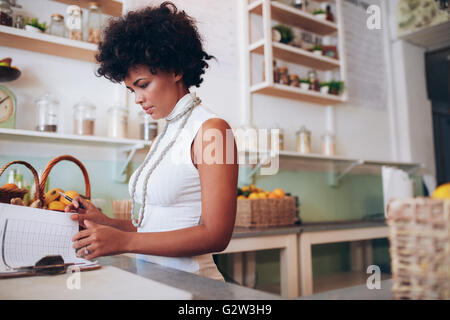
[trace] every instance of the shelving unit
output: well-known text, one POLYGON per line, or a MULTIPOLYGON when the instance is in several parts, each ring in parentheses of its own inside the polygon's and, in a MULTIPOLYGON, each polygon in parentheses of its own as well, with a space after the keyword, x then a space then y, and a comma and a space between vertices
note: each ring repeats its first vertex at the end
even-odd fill
MULTIPOLYGON (((96 1, 99 5, 102 11, 102 13, 116 17, 121 15, 122 13, 122 3, 120 0, 114 1, 116 0, 96 0, 96 1)), ((83 8, 89 8, 89 3, 92 1, 86 0, 80 0, 76 1, 72 0, 51 0, 53 1, 71 5, 75 4, 83 8)))
POLYGON ((45 143, 70 145, 79 146, 109 147, 115 150, 115 161, 116 165, 114 169, 114 179, 119 182, 124 182, 127 180, 126 169, 134 155, 137 151, 151 146, 151 142, 143 140, 104 137, 98 136, 84 136, 78 135, 47 132, 41 132, 29 130, 11 129, 0 128, 0 141, 5 140, 9 142, 43 143, 45 143), (125 161, 125 163, 121 165, 121 161, 125 161))
POLYGON ((328 185, 332 187, 337 187, 342 180, 352 171, 362 173, 379 173, 382 166, 387 166, 399 168, 413 175, 418 170, 425 167, 422 163, 365 159, 339 156, 325 156, 321 154, 302 154, 297 152, 280 150, 278 154, 274 154, 269 151, 261 150, 239 150, 240 159, 248 160, 251 163, 257 163, 255 168, 251 169, 248 175, 247 179, 249 179, 262 167, 267 165, 269 158, 272 162, 278 160, 280 168, 291 170, 297 170, 301 168, 304 170, 311 170, 324 171, 328 172, 328 185))
POLYGON ((321 71, 340 71, 340 80, 345 81, 345 55, 343 51, 343 32, 341 10, 341 0, 336 0, 337 14, 338 23, 318 19, 313 14, 276 1, 264 0, 244 1, 247 12, 248 33, 246 51, 248 58, 248 69, 251 75, 253 70, 252 59, 253 54, 262 55, 264 60, 264 77, 263 82, 248 80, 248 86, 243 90, 249 94, 246 100, 249 104, 249 122, 251 126, 253 113, 252 94, 260 94, 289 99, 326 106, 341 104, 347 100, 346 93, 340 96, 302 89, 297 87, 275 83, 273 77, 273 60, 278 60, 299 65, 321 71), (281 23, 323 36, 338 36, 339 59, 318 55, 301 48, 286 44, 272 41, 272 26, 273 20, 281 23), (257 15, 262 17, 263 38, 250 43, 250 15, 257 15))
POLYGON ((95 62, 95 54, 97 50, 97 45, 91 43, 64 38, 42 33, 37 33, 11 27, 4 26, 0 26, 0 46, 5 46, 13 48, 58 56, 62 57, 91 62, 95 62))
POLYGON ((429 50, 438 50, 450 46, 450 20, 430 27, 426 27, 403 34, 399 36, 400 39, 405 40, 413 44, 420 46, 429 50))

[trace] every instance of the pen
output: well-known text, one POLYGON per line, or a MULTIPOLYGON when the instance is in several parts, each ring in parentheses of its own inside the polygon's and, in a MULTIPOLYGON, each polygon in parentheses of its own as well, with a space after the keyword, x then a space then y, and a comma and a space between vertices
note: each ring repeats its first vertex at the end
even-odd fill
MULTIPOLYGON (((63 194, 62 192, 58 191, 59 194, 67 200, 71 202, 73 201, 73 199, 67 195, 63 194)), ((79 208, 81 209, 85 209, 85 208, 79 201, 79 208)))

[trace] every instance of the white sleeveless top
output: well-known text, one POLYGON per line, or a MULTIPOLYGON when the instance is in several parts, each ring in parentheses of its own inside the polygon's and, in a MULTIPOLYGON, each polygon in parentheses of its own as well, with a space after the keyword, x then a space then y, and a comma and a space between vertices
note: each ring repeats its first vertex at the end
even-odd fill
MULTIPOLYGON (((202 210, 201 205, 201 190, 199 174, 191 159, 191 145, 198 131, 206 120, 219 117, 214 113, 200 104, 194 108, 184 128, 178 137, 175 143, 150 176, 147 187, 146 204, 143 221, 137 232, 160 232, 176 230, 195 226, 200 224, 202 210)), ((148 255, 136 255, 141 259, 158 264, 215 279, 224 280, 216 266, 211 253, 198 256, 188 257, 171 257, 148 255)), ((157 150, 144 168, 136 185, 135 198, 135 203, 142 204, 143 194, 143 181, 148 171, 164 149, 173 139, 184 118, 182 118, 170 123, 163 138, 159 143, 157 150)), ((191 105, 191 103, 195 97, 195 93, 190 93, 181 98, 167 118, 171 119, 191 105)), ((129 192, 132 197, 131 187, 135 179, 136 170, 130 178, 129 187, 129 192)), ((151 144, 150 152, 155 144, 151 144)))

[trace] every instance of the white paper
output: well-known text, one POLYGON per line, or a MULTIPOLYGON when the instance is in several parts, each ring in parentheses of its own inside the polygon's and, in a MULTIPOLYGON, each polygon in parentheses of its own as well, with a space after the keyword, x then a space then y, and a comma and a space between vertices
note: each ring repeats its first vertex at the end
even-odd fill
POLYGON ((74 248, 72 248, 72 238, 78 231, 78 223, 70 219, 71 213, 64 213, 21 206, 11 205, 0 203, 0 272, 11 272, 12 269, 22 267, 34 266, 37 261, 48 255, 61 255, 65 263, 73 263, 83 265, 88 265, 93 263, 87 260, 76 257, 76 253, 74 248))
POLYGON ((400 169, 395 168, 391 167, 383 166, 382 169, 382 178, 383 190, 384 202, 385 216, 387 216, 387 206, 390 200, 394 199, 413 198, 413 181, 409 177, 408 173, 400 169))

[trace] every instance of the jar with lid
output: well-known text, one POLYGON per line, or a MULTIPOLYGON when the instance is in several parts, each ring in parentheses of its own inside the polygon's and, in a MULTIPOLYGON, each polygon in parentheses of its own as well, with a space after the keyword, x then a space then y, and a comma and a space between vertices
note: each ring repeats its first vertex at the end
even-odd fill
POLYGON ((20 29, 24 29, 25 27, 25 20, 24 16, 20 15, 16 15, 14 25, 14 27, 20 29))
POLYGON ((321 146, 322 154, 327 156, 331 156, 335 155, 335 135, 330 132, 326 132, 322 137, 321 146))
POLYGON ((297 152, 304 154, 308 154, 311 153, 311 131, 307 130, 305 126, 302 126, 299 131, 296 132, 297 152))
POLYGON ((83 32, 82 23, 82 11, 80 7, 76 5, 71 5, 67 7, 67 11, 68 16, 66 20, 66 26, 68 30, 68 37, 73 40, 77 40, 82 41, 83 39, 83 35, 82 30, 83 32))
POLYGON ((279 69, 279 83, 286 85, 289 85, 288 68, 285 66, 281 66, 279 69))
POLYGON ((53 35, 61 37, 65 37, 65 31, 64 16, 60 14, 52 14, 51 16, 51 20, 49 28, 49 32, 52 36, 53 35))
POLYGON ((148 141, 153 141, 153 139, 157 136, 158 132, 158 126, 157 122, 153 121, 151 121, 151 116, 143 111, 139 111, 140 127, 140 139, 148 141))
POLYGON ((95 127, 95 113, 96 107, 89 101, 84 97, 80 102, 74 105, 74 134, 81 135, 94 135, 95 127))
POLYGON ((297 87, 301 86, 299 84, 299 79, 298 75, 294 74, 290 74, 292 75, 289 75, 289 85, 292 86, 297 87))
POLYGON ((128 130, 128 115, 129 113, 127 109, 117 105, 108 109, 108 136, 115 138, 126 138, 128 130))
POLYGON ((0 0, 0 25, 10 26, 10 28, 13 24, 13 10, 11 9, 11 5, 9 1, 7 0, 0 0))
POLYGON ((97 2, 91 2, 90 4, 89 2, 88 20, 87 24, 88 28, 88 42, 98 44, 100 41, 100 37, 102 22, 101 10, 97 2))
POLYGON ((49 93, 45 93, 44 95, 39 98, 35 100, 36 112, 37 121, 36 128, 37 131, 52 132, 57 132, 58 125, 58 121, 59 103, 53 95, 49 93))

